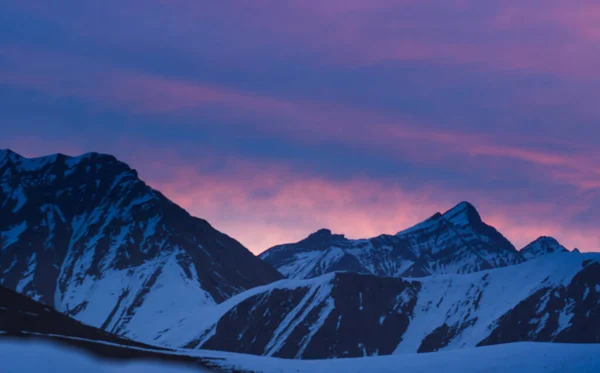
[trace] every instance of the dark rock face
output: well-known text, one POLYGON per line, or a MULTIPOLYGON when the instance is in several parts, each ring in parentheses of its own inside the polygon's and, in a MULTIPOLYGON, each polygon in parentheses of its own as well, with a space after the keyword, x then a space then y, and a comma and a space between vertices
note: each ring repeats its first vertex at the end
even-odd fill
POLYGON ((393 277, 421 277, 434 274, 468 273, 522 263, 524 259, 509 241, 494 228, 484 223, 475 208, 468 203, 464 202, 443 214, 437 213, 425 221, 394 236, 384 235, 375 238, 359 240, 350 240, 341 235, 334 235, 328 230, 320 230, 299 243, 276 246, 259 255, 262 259, 276 268, 287 278, 309 278, 336 271, 344 271, 393 277))
POLYGON ((420 284, 389 278, 381 278, 350 273, 339 273, 334 276, 328 275, 313 283, 292 287, 275 288, 248 298, 228 310, 220 319, 207 339, 198 343, 195 347, 289 358, 320 358, 366 356, 391 354, 408 326, 420 284))
POLYGON ((457 333, 456 326, 451 327, 444 323, 440 327, 436 328, 433 332, 427 335, 423 340, 418 350, 419 353, 429 352, 433 352, 437 351, 441 348, 446 347, 451 340, 456 337, 457 333))
POLYGON ((33 159, 24 158, 4 149, 0 155, 0 284, 56 308, 92 325, 133 338, 152 340, 160 337, 160 333, 179 320, 164 320, 167 310, 190 308, 190 312, 198 306, 218 303, 243 290, 279 279, 279 273, 253 255, 237 241, 216 230, 207 221, 193 217, 139 179, 136 171, 111 156, 92 153, 77 157, 58 155, 33 159), (148 323, 151 319, 156 325, 156 331, 148 323))
POLYGON ((329 356, 341 357, 387 355, 393 353, 409 325, 420 287, 418 282, 399 281, 392 279, 382 279, 370 276, 361 276, 350 273, 346 273, 336 276, 331 294, 335 308, 328 318, 323 326, 315 335, 312 342, 305 351, 306 357, 317 358, 324 356, 323 351, 328 351, 329 356))

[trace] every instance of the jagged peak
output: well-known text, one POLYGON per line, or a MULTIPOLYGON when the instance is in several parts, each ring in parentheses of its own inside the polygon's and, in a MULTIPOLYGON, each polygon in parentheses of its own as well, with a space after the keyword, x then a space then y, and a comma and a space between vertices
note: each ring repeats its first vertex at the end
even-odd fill
POLYGON ((529 244, 528 246, 535 243, 546 243, 559 244, 558 240, 556 238, 549 236, 540 236, 529 244))
POLYGON ((30 171, 38 169, 49 163, 54 162, 56 159, 57 155, 46 156, 42 157, 35 157, 29 158, 17 153, 10 149, 0 149, 0 165, 12 164, 20 167, 24 170, 30 171))
POLYGON ((412 233, 435 226, 442 221, 446 221, 459 226, 465 226, 471 224, 481 224, 482 220, 476 208, 470 202, 463 201, 444 213, 437 212, 432 216, 424 221, 396 234, 399 235, 403 235, 412 233))
POLYGON ((38 171, 50 164, 61 162, 68 168, 72 168, 85 161, 92 161, 98 163, 112 164, 117 166, 122 167, 123 171, 131 171, 137 178, 137 172, 124 162, 121 161, 112 155, 98 152, 90 152, 75 156, 71 156, 60 153, 37 157, 26 157, 9 149, 0 149, 0 166, 5 166, 7 159, 12 164, 17 166, 20 171, 38 171))
POLYGON ((0 163, 4 162, 6 158, 7 159, 14 159, 18 157, 20 157, 21 156, 10 149, 6 148, 4 149, 0 149, 0 163))
POLYGON ((0 148, 0 157, 9 154, 16 154, 15 152, 8 148, 0 148))
POLYGON ((118 160, 115 156, 105 153, 95 152, 90 152, 84 153, 80 155, 75 156, 67 155, 63 153, 55 153, 47 155, 35 157, 28 157, 16 152, 8 148, 0 149, 0 160, 3 157, 9 156, 15 159, 22 159, 32 161, 37 161, 48 160, 53 161, 60 158, 63 158, 70 161, 75 161, 89 159, 109 159, 115 161, 122 162, 118 160))
POLYGON ((524 249, 525 249, 534 245, 538 245, 541 244, 553 246, 558 246, 562 247, 562 246, 556 238, 549 236, 541 236, 536 239, 523 248, 524 249))
POLYGON ((333 234, 331 230, 323 228, 316 231, 298 242, 294 243, 284 244, 275 246, 268 249, 258 256, 263 260, 270 257, 274 254, 283 252, 296 245, 300 245, 303 249, 319 247, 326 248, 327 245, 334 242, 346 240, 345 234, 333 234))
POLYGON ((443 218, 457 225, 466 225, 476 223, 481 223, 482 221, 481 217, 476 208, 469 202, 463 201, 458 204, 443 214, 443 218))
POLYGON ((568 252, 568 250, 558 242, 558 240, 553 237, 547 236, 541 236, 520 250, 521 254, 527 259, 529 259, 547 254, 558 252, 568 252))
POLYGON ((320 229, 315 232, 311 234, 304 240, 302 241, 309 241, 313 242, 318 241, 332 241, 345 239, 345 236, 342 234, 333 234, 331 230, 323 228, 324 229, 320 229))

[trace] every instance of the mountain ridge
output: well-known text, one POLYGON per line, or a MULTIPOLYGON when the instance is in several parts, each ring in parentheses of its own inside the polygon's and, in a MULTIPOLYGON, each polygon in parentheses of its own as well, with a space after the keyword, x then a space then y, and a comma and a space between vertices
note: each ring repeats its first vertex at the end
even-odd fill
MULTIPOLYGON (((569 252, 569 250, 559 243, 554 237, 546 236, 541 236, 524 247, 519 251, 526 259, 530 259, 541 256, 553 253, 560 252, 569 252)), ((578 251, 573 250, 573 253, 577 253, 578 251)))
POLYGON ((322 229, 311 234, 306 238, 296 243, 273 246, 258 256, 278 269, 284 276, 292 278, 307 278, 334 271, 344 270, 383 276, 402 277, 418 277, 442 273, 463 273, 505 266, 519 263, 525 260, 511 243, 493 227, 486 224, 474 206, 468 202, 464 201, 443 213, 437 212, 429 218, 392 236, 385 234, 366 239, 348 239, 342 234, 334 234, 328 229, 322 229))

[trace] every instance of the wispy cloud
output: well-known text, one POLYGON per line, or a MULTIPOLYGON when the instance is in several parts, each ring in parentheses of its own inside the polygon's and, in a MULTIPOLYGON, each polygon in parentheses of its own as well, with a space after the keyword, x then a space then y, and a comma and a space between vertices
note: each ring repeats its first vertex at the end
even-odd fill
POLYGON ((0 5, 0 19, 6 31, 0 37, 0 107, 5 122, 12 124, 3 133, 0 145, 40 154, 55 149, 73 153, 97 150, 114 153, 142 170, 142 175, 198 216, 207 218, 258 251, 272 244, 300 238, 323 225, 355 237, 395 232, 462 199, 470 199, 515 242, 523 244, 537 234, 555 234, 569 245, 598 249, 598 238, 590 227, 600 200, 600 152, 596 143, 600 113, 594 98, 600 86, 596 71, 600 63, 598 6, 594 0, 424 1, 300 1, 222 2, 113 0, 95 4, 66 0, 52 2, 25 0, 0 5), (40 140, 40 134, 53 132, 54 140, 40 140), (165 168, 175 172, 169 178, 162 177, 165 168))

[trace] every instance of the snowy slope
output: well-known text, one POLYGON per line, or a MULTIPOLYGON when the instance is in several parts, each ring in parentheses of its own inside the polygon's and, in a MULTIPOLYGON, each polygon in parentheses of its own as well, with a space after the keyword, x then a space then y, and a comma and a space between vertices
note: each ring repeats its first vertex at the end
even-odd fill
POLYGON ((556 239, 552 237, 542 236, 520 250, 520 254, 527 260, 553 253, 565 252, 569 252, 566 248, 559 243, 556 239))
POLYGON ((129 338, 156 343, 170 343, 162 337, 173 328, 183 326, 189 317, 244 290, 279 279, 279 273, 253 255, 237 241, 217 231, 206 221, 193 217, 139 179, 136 171, 112 156, 92 153, 76 157, 60 155, 28 159, 7 150, 0 150, 0 284, 39 300, 86 323, 129 338))
POLYGON ((485 224, 473 206, 463 202, 443 214, 438 213, 425 221, 394 236, 384 235, 372 239, 351 240, 324 229, 295 244, 287 244, 274 247, 259 255, 262 259, 276 268, 287 278, 309 278, 336 271, 349 271, 359 273, 393 277, 421 277, 433 274, 458 273, 466 273, 518 264, 524 260, 511 243, 492 227, 485 224))
MULTIPOLYGON (((429 354, 418 354, 350 359, 320 360, 291 360, 207 351, 198 351, 192 355, 218 366, 224 372, 269 373, 383 373, 418 372, 477 373, 594 373, 600 371, 600 344, 584 345, 571 344, 518 343, 429 354)), ((190 373, 207 371, 200 367, 172 362, 140 360, 131 360, 127 362, 93 357, 81 351, 42 341, 4 340, 0 339, 0 361, 3 361, 3 373, 17 373, 26 372, 49 373, 53 372, 70 373, 190 373)))
POLYGON ((220 305, 197 324, 199 332, 185 347, 220 350, 288 358, 317 358, 352 357, 447 350, 491 344, 522 341, 581 342, 600 342, 600 254, 559 254, 550 255, 518 265, 461 275, 439 275, 418 279, 385 278, 346 272, 330 274, 307 280, 284 280, 239 294, 220 305))

